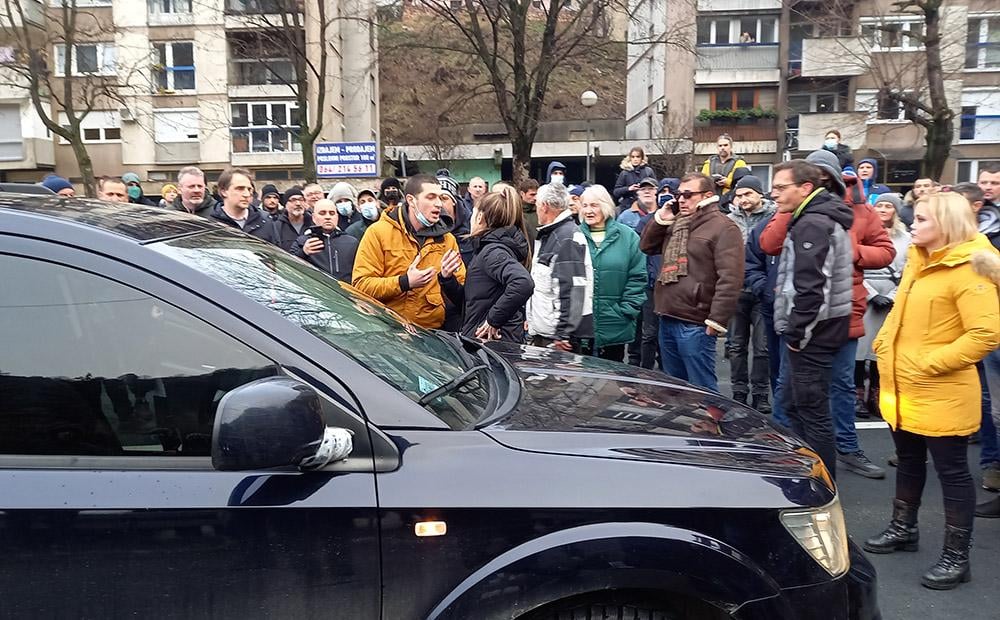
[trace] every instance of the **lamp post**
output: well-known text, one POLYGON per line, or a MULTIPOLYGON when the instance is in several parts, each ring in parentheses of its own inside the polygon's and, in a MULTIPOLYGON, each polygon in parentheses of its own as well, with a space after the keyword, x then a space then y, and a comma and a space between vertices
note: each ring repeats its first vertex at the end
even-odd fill
POLYGON ((594 91, 588 90, 581 94, 580 100, 581 104, 586 110, 586 182, 591 183, 591 171, 590 122, 590 116, 589 109, 595 105, 598 101, 598 96, 594 91))

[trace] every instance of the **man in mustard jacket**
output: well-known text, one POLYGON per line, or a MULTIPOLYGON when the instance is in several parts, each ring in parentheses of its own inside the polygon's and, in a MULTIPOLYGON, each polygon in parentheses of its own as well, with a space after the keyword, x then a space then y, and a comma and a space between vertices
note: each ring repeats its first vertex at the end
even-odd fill
POLYGON ((370 226, 361 241, 354 264, 353 285, 362 292, 380 301, 416 325, 427 328, 441 328, 445 318, 445 295, 455 308, 463 308, 462 293, 465 277, 465 267, 462 263, 457 242, 451 231, 454 222, 442 209, 442 189, 436 178, 428 175, 416 175, 408 180, 404 188, 404 202, 384 212, 381 218, 370 226))

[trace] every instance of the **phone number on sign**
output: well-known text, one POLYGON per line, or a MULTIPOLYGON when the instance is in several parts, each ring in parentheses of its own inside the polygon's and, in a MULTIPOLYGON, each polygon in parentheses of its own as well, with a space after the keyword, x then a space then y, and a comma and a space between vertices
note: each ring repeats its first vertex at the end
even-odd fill
POLYGON ((337 175, 360 174, 377 174, 376 164, 319 164, 317 167, 317 175, 337 175))

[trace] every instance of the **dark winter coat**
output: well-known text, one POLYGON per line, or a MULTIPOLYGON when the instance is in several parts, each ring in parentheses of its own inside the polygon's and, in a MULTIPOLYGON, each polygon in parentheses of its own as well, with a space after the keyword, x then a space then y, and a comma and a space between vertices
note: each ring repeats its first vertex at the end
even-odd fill
POLYGON ((248 234, 270 243, 274 243, 274 233, 273 222, 259 209, 252 207, 248 208, 246 221, 244 226, 242 227, 225 212, 221 203, 217 203, 212 210, 210 214, 210 218, 242 231, 248 234))
POLYGON ((1000 207, 992 202, 985 202, 983 206, 977 214, 977 226, 980 233, 984 234, 994 247, 1000 250, 1000 207))
POLYGON ((829 150, 837 156, 839 165, 842 170, 847 167, 852 167, 853 169, 854 163, 853 149, 846 145, 841 143, 834 149, 825 149, 829 150))
POLYGON ((833 349, 839 348, 848 340, 852 309, 853 267, 853 250, 849 233, 854 217, 852 209, 841 197, 821 188, 809 196, 795 212, 781 251, 777 278, 774 311, 775 331, 783 335, 789 346, 800 350, 811 344, 833 349))
POLYGON ((137 204, 152 207, 158 207, 157 203, 152 200, 148 198, 142 193, 140 188, 140 196, 136 198, 129 197, 129 203, 133 204, 137 204))
MULTIPOLYGON (((210 193, 206 190, 202 203, 192 213, 205 218, 209 218, 215 207, 218 203, 210 193)), ((178 194, 171 205, 171 209, 192 214, 183 204, 180 194, 178 194)))
POLYGON ((525 306, 534 291, 534 285, 530 274, 523 264, 528 256, 528 243, 523 233, 516 227, 506 227, 493 230, 473 239, 478 248, 472 262, 467 271, 464 290, 465 298, 465 316, 462 334, 468 337, 475 337, 476 330, 485 322, 494 327, 500 328, 502 340, 519 343, 524 343, 525 306))
POLYGON ((324 239, 324 246, 323 251, 308 256, 303 250, 306 242, 315 237, 312 229, 307 229, 304 234, 298 237, 291 252, 339 280, 350 284, 352 280, 352 272, 359 243, 357 239, 335 228, 331 234, 322 233, 320 237, 324 239))
MULTIPOLYGON (((662 254, 646 254, 647 289, 653 290, 662 266, 662 254)), ((650 213, 641 218, 635 227, 635 231, 641 238, 644 230, 649 223, 653 218, 655 213, 650 213)))
POLYGON ((594 349, 633 342, 635 338, 636 322, 646 298, 645 256, 639 251, 639 237, 631 228, 612 219, 605 220, 606 232, 604 240, 598 245, 594 242, 591 231, 586 223, 581 223, 580 228, 586 237, 593 266, 594 288, 594 349))
POLYGON ((744 285, 761 303, 761 312, 769 318, 773 316, 773 309, 777 279, 779 257, 766 254, 760 246, 760 237, 769 220, 765 220, 758 223, 748 234, 745 250, 745 258, 746 264, 744 285))
POLYGON ((296 230, 288 218, 287 211, 281 211, 277 218, 272 220, 274 228, 274 243, 287 252, 293 253, 298 239, 308 228, 314 225, 313 219, 308 212, 304 213, 303 220, 304 224, 301 232, 296 230))
MULTIPOLYGON (((654 289, 654 307, 657 314, 701 325, 710 320, 721 326, 726 326, 734 313, 742 290, 745 265, 745 256, 740 229, 712 203, 701 208, 693 215, 689 225, 689 234, 687 246, 688 274, 669 284, 657 283, 654 289)), ((655 219, 645 227, 641 241, 641 250, 647 254, 661 255, 673 231, 673 225, 660 225, 655 219)))
POLYGON ((629 189, 631 185, 639 183, 643 178, 651 178, 655 179, 655 173, 645 162, 635 167, 630 163, 630 159, 627 155, 622 161, 620 165, 621 171, 618 176, 613 191, 613 196, 619 209, 619 213, 630 208, 633 203, 638 199, 637 192, 629 189))

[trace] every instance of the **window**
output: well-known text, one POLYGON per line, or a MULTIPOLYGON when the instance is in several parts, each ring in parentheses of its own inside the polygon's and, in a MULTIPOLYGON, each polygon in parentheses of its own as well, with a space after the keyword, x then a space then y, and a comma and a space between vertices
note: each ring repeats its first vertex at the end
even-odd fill
POLYGON ((295 102, 255 102, 251 103, 231 103, 231 122, 232 152, 237 153, 259 153, 301 151, 301 146, 298 141, 297 133, 299 128, 299 111, 295 102))
POLYGON ((768 44, 777 43, 778 23, 778 16, 765 16, 763 17, 698 17, 697 22, 697 44, 702 45, 718 45, 763 43, 768 44))
POLYGON ((289 10, 292 6, 301 11, 300 2, 289 0, 226 0, 226 11, 230 13, 247 14, 270 13, 274 14, 289 10))
MULTIPOLYGON (((71 74, 75 76, 90 75, 98 75, 111 76, 116 74, 116 49, 113 43, 92 43, 74 45, 74 52, 72 56, 72 69, 71 74)), ((66 46, 58 43, 55 47, 56 66, 55 71, 56 75, 61 76, 66 75, 66 46)))
POLYGON ((195 89, 195 71, 192 42, 176 42, 154 43, 154 54, 156 63, 153 70, 156 92, 188 91, 195 89))
POLYGON ((149 0, 149 12, 152 14, 158 14, 162 15, 169 14, 180 14, 191 13, 192 9, 192 0, 149 0))
POLYGON ((230 76, 230 83, 237 85, 283 85, 294 84, 296 77, 295 64, 282 46, 287 46, 289 41, 284 35, 273 37, 257 32, 239 32, 229 34, 230 76))
POLYGON ((732 89, 713 89, 709 91, 711 106, 711 110, 749 110, 758 106, 759 94, 757 90, 745 88, 736 88, 732 89))
POLYGON ((964 141, 985 142, 991 143, 1000 142, 1000 90, 994 89, 968 89, 963 91, 960 125, 960 140, 964 141))
POLYGON ((961 160, 957 162, 957 166, 956 183, 967 182, 977 182, 979 174, 980 167, 993 166, 1000 165, 1000 160, 961 160))
POLYGON ((160 143, 191 142, 197 142, 199 137, 199 116, 197 110, 156 109, 153 114, 155 142, 160 143))
POLYGON ((132 455, 177 456, 209 456, 212 428, 218 403, 227 391, 257 379, 278 374, 278 368, 269 360, 210 325, 144 293, 94 274, 51 263, 19 257, 0 255, 0 269, 6 278, 0 296, 0 335, 7 351, 0 369, 0 392, 5 395, 0 415, 0 454, 123 456, 132 455))
POLYGON ((965 68, 970 69, 980 69, 995 70, 1000 69, 1000 14, 991 16, 975 16, 968 19, 968 33, 965 68))
POLYGON ((2 104, 0 108, 0 161, 19 161, 24 158, 21 125, 20 106, 16 104, 2 104))
POLYGON ((912 16, 899 17, 866 18, 861 18, 861 32, 862 40, 874 51, 907 51, 923 49, 923 41, 925 25, 922 17, 912 16))
MULTIPOLYGON (((98 111, 94 110, 87 114, 81 121, 81 131, 84 143, 96 143, 117 142, 121 140, 120 123, 120 114, 116 111, 98 111)), ((64 112, 59 112, 59 124, 68 128, 68 119, 64 112)), ((60 144, 69 144, 66 140, 60 138, 60 144)))
POLYGON ((770 188, 771 176, 772 164, 749 164, 751 174, 760 180, 764 188, 770 188))
MULTIPOLYGON (((868 123, 883 121, 885 122, 902 121, 908 122, 915 116, 916 110, 910 106, 903 104, 891 96, 889 91, 883 90, 860 90, 856 91, 855 106, 856 111, 865 111, 869 113, 868 123)), ((915 93, 909 92, 908 94, 915 95, 915 93)))

